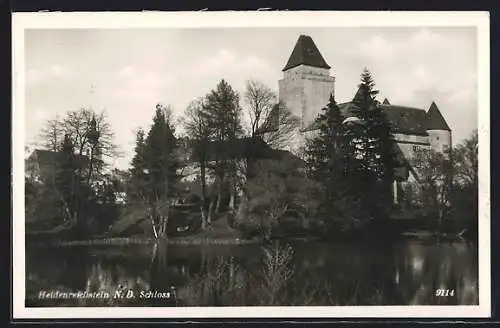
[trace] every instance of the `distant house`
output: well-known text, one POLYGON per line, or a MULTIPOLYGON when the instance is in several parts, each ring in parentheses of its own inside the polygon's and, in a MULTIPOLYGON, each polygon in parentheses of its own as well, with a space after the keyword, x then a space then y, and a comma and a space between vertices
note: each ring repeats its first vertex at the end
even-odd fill
MULTIPOLYGON (((43 183, 49 181, 54 181, 60 163, 62 162, 64 154, 61 152, 57 152, 49 150, 39 149, 35 149, 25 160, 25 177, 32 181, 43 183)), ((118 204, 125 204, 127 199, 127 195, 125 191, 120 189, 115 192, 116 202, 118 204)), ((89 160, 87 156, 81 155, 76 155, 77 158, 82 170, 86 170, 89 164, 89 160)), ((124 176, 115 171, 113 175, 119 182, 119 184, 124 184, 124 176)), ((102 188, 104 181, 99 181, 93 186, 95 190, 102 188)))
POLYGON ((204 143, 195 140, 183 139, 182 142, 183 147, 181 153, 182 153, 183 165, 181 170, 183 177, 182 181, 191 182, 198 180, 200 177, 200 171, 199 162, 201 157, 204 158, 207 164, 207 169, 206 173, 207 183, 213 182, 215 178, 212 171, 208 168, 212 167, 215 162, 219 160, 226 161, 231 161, 240 167, 247 165, 249 160, 259 160, 296 161, 298 167, 304 167, 304 161, 300 158, 289 151, 272 148, 259 137, 245 137, 226 141, 225 143, 209 142, 204 143))
MULTIPOLYGON (((25 176, 33 180, 38 182, 42 182, 47 179, 51 179, 54 178, 59 164, 62 160, 63 153, 49 150, 39 149, 35 149, 28 157, 25 161, 25 176)), ((76 155, 83 168, 88 164, 88 158, 82 155, 80 156, 76 155)))

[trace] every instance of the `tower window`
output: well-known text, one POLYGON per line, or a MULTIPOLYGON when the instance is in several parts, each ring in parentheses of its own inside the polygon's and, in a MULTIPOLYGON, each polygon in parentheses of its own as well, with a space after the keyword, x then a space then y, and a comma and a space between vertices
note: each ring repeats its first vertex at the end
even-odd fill
POLYGON ((436 140, 439 140, 439 136, 438 137, 437 135, 436 140))
POLYGON ((412 148, 414 152, 418 151, 419 147, 415 145, 413 145, 412 148))

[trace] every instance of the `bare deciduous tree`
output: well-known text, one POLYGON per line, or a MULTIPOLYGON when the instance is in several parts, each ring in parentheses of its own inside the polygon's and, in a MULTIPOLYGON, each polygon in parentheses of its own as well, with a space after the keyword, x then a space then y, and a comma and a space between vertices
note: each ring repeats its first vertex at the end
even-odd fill
POLYGON ((420 180, 421 195, 425 205, 438 216, 438 220, 441 222, 443 220, 446 210, 449 205, 451 188, 451 176, 452 172, 451 162, 444 154, 436 152, 432 150, 418 150, 412 160, 412 163, 416 170, 420 180))
POLYGON ((206 121, 206 117, 203 113, 203 106, 205 99, 203 98, 198 98, 189 104, 185 111, 184 119, 182 122, 186 134, 190 141, 192 142, 195 158, 200 169, 201 191, 201 201, 200 208, 202 220, 202 229, 204 230, 211 220, 210 213, 206 214, 204 206, 207 197, 206 178, 206 173, 208 157, 206 149, 210 136, 210 130, 206 121))
POLYGON ((289 145, 291 141, 295 136, 300 126, 300 118, 294 115, 284 104, 280 103, 276 104, 273 110, 270 114, 266 121, 267 122, 275 121, 277 125, 276 129, 271 129, 267 132, 263 134, 263 140, 273 148, 285 148, 289 145), (275 114, 277 118, 273 117, 275 114))
POLYGON ((80 110, 68 112, 63 119, 60 124, 63 128, 64 134, 69 136, 74 146, 76 154, 85 156, 87 164, 79 169, 79 175, 85 175, 88 186, 94 186, 95 182, 101 178, 104 169, 107 165, 106 159, 111 159, 120 155, 117 147, 113 142, 114 134, 108 121, 104 111, 97 113, 90 109, 82 108, 80 110))
POLYGON ((53 193, 58 199, 66 220, 70 224, 79 223, 86 225, 85 230, 92 225, 93 215, 92 202, 89 198, 100 197, 104 195, 105 184, 109 181, 104 169, 107 165, 104 156, 112 158, 118 155, 117 148, 113 142, 113 133, 104 112, 97 113, 90 109, 83 108, 78 110, 66 112, 63 117, 56 117, 47 121, 41 132, 38 145, 52 152, 50 167, 41 172, 42 180, 47 183, 53 193))
POLYGON ((246 84, 246 88, 244 94, 244 101, 249 122, 249 132, 252 137, 259 135, 271 146, 275 148, 283 148, 288 144, 295 134, 300 125, 300 119, 296 116, 282 103, 278 103, 277 97, 276 93, 267 86, 261 82, 253 80, 249 80, 246 84))
POLYGON ((457 146, 453 151, 452 158, 454 165, 454 178, 456 184, 462 184, 471 185, 475 187, 478 185, 478 137, 477 130, 474 130, 470 138, 466 139, 463 143, 457 146))
POLYGON ((58 151, 62 142, 64 138, 64 130, 63 123, 56 115, 56 118, 52 119, 46 121, 45 124, 40 133, 41 146, 47 149, 54 151, 58 151))
POLYGON ((250 123, 250 127, 249 129, 251 136, 255 136, 258 130, 265 122, 268 118, 276 102, 277 97, 274 91, 259 81, 253 80, 247 80, 244 95, 244 102, 246 106, 246 110, 250 123))

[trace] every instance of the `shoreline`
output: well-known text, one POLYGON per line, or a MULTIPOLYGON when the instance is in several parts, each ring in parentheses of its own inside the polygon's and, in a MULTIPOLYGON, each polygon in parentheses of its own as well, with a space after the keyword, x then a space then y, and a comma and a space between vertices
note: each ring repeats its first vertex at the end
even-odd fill
MULTIPOLYGON (((27 246, 35 247, 39 246, 46 247, 60 247, 83 246, 114 246, 137 245, 143 245, 159 243, 161 244, 176 245, 243 245, 263 243, 265 240, 261 238, 246 239, 231 237, 220 238, 214 237, 201 237, 192 236, 188 237, 175 237, 164 239, 155 240, 154 238, 146 237, 118 237, 98 238, 86 240, 50 241, 27 242, 27 246)), ((468 240, 457 235, 449 234, 435 235, 437 234, 427 231, 414 231, 401 234, 399 239, 418 241, 442 241, 446 240, 452 242, 467 242, 468 240)), ((318 238, 291 237, 282 239, 292 241, 318 241, 318 238)), ((336 241, 346 241, 341 238, 336 241)))
POLYGON ((27 243, 27 246, 69 247, 74 246, 104 246, 143 245, 159 243, 163 244, 182 245, 236 245, 253 244, 262 242, 261 239, 222 238, 192 238, 178 237, 156 240, 154 238, 140 237, 110 237, 108 238, 104 238, 85 240, 56 241, 54 242, 39 242, 27 243))

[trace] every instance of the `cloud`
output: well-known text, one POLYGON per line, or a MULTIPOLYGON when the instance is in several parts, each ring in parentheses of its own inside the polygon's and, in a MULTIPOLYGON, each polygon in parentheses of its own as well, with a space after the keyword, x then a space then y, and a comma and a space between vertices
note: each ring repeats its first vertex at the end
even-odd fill
POLYGON ((52 65, 42 69, 30 69, 26 70, 26 84, 37 84, 46 82, 49 80, 60 78, 69 78, 73 76, 73 72, 66 68, 62 66, 58 65, 52 65))
POLYGON ((115 74, 109 86, 114 97, 126 99, 134 101, 161 101, 165 96, 174 83, 174 76, 167 72, 159 72, 138 68, 135 66, 127 65, 118 70, 115 74))
POLYGON ((469 87, 470 88, 465 88, 455 91, 457 92, 452 93, 448 99, 449 102, 454 103, 462 103, 466 101, 470 101, 471 99, 475 99, 477 95, 475 88, 469 87))
POLYGON ((427 66, 422 65, 416 66, 413 71, 413 88, 427 88, 435 84, 435 77, 430 71, 427 66))
POLYGON ((229 68, 234 66, 237 58, 235 54, 231 51, 227 49, 221 49, 214 54, 209 54, 207 57, 189 64, 184 72, 185 76, 193 76, 197 75, 203 77, 213 75, 221 72, 229 68))
POLYGON ((137 72, 134 66, 124 66, 116 73, 116 77, 119 78, 132 78, 136 76, 137 74, 137 72))
POLYGON ((205 94, 216 87, 217 83, 222 79, 226 80, 240 95, 244 91, 246 79, 256 79, 271 87, 275 87, 280 73, 279 67, 272 67, 267 60, 253 53, 241 53, 232 49, 224 48, 220 50, 207 55, 205 58, 186 64, 187 68, 180 73, 179 82, 188 86, 176 91, 176 97, 184 100, 173 104, 178 115, 186 107, 189 101, 205 94))
POLYGON ((426 28, 423 28, 418 31, 412 34, 409 39, 407 44, 408 46, 413 45, 413 47, 420 47, 438 45, 442 40, 442 39, 441 35, 435 32, 433 32, 426 28))
POLYGON ((371 55, 370 58, 372 60, 391 60, 394 56, 396 54, 396 50, 392 44, 388 42, 385 38, 379 35, 375 35, 369 39, 360 43, 359 48, 362 53, 366 53, 371 55))
POLYGON ((187 76, 193 76, 197 75, 201 78, 224 76, 247 78, 248 75, 253 75, 264 74, 274 71, 267 62, 261 58, 253 54, 238 54, 237 52, 227 49, 221 49, 210 57, 191 64, 189 69, 185 72, 187 76))
POLYGON ((439 32, 426 28, 419 28, 412 33, 402 38, 386 36, 372 35, 359 42, 359 49, 358 60, 359 64, 366 62, 370 63, 369 68, 375 73, 377 85, 381 88, 381 93, 387 94, 389 98, 394 100, 413 103, 418 102, 418 98, 422 95, 445 98, 453 102, 468 101, 477 97, 477 85, 476 81, 477 71, 474 65, 463 65, 463 63, 474 63, 473 53, 469 51, 456 51, 450 57, 450 49, 468 49, 463 44, 463 39, 454 37, 444 36, 443 32, 439 32))
MULTIPOLYGON (((294 38, 304 30, 270 29, 262 32, 263 37, 255 37, 255 30, 222 30, 219 38, 213 39, 207 37, 215 32, 184 29, 173 34, 180 37, 181 43, 165 42, 172 31, 136 32, 137 38, 131 38, 130 31, 115 31, 112 38, 98 37, 91 47, 82 48, 81 36, 68 35, 69 42, 56 43, 56 39, 41 47, 36 43, 31 42, 32 59, 27 58, 26 85, 26 103, 31 112, 25 118, 32 121, 30 130, 36 130, 45 113, 53 114, 75 109, 82 105, 92 103, 94 108, 107 108, 117 142, 127 153, 127 164, 134 147, 134 128, 151 124, 156 103, 160 102, 172 105, 176 116, 180 115, 190 101, 209 92, 221 79, 225 79, 240 93, 244 91, 245 79, 257 79, 276 90, 278 80, 282 78, 281 70, 293 47, 283 48, 283 38, 294 38), (141 51, 140 45, 147 40, 150 51, 141 51), (97 83, 96 93, 90 96, 88 87, 97 83), (69 48, 53 48, 54 44, 67 44, 69 48)), ((434 99, 454 130, 454 141, 476 122, 468 119, 477 115, 477 61, 475 33, 472 29, 430 28, 366 28, 319 30, 310 32, 328 63, 332 65, 332 73, 336 78, 336 96, 338 101, 349 101, 356 91, 362 69, 365 65, 372 71, 381 101, 385 96, 394 104, 427 108, 434 99)))

